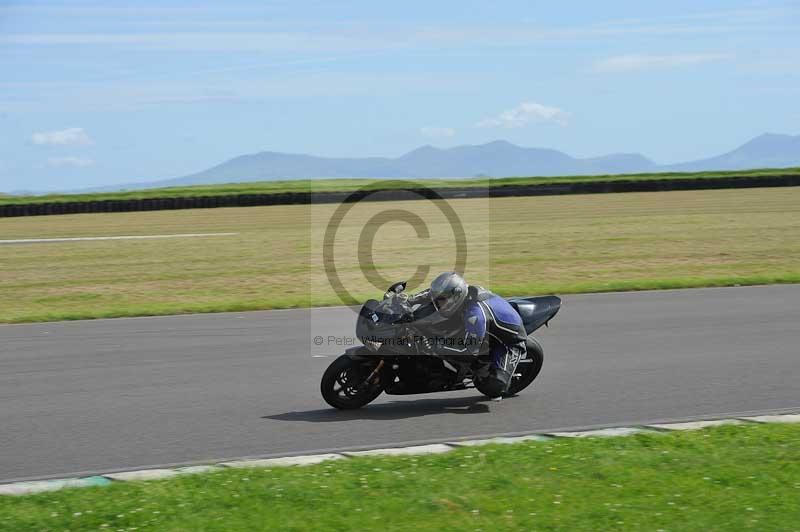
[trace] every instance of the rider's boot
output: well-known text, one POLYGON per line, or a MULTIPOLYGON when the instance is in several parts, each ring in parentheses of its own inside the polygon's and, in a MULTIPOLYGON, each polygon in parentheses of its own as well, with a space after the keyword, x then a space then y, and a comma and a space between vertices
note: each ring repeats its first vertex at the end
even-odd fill
POLYGON ((508 388, 512 374, 502 369, 493 367, 489 369, 489 374, 484 379, 482 383, 482 390, 486 395, 495 400, 501 398, 508 388))

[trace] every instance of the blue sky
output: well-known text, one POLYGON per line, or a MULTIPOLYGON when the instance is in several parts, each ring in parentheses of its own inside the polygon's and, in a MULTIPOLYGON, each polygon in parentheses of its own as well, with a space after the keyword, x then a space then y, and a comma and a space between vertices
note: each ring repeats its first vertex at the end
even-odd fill
POLYGON ((640 152, 662 164, 720 154, 763 132, 800 134, 800 2, 759 1, 457 2, 168 2, 35 2, 0 2, 0 190, 56 190, 170 178, 198 171, 238 155, 267 150, 338 156, 396 156, 426 143, 442 147, 505 139, 520 145, 555 148, 580 157, 616 152, 640 152))

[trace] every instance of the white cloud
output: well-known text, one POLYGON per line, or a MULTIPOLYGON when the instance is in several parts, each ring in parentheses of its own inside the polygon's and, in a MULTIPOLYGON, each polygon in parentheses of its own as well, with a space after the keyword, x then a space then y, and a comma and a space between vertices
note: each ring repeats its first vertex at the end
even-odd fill
POLYGON ((48 166, 57 168, 66 167, 71 167, 82 168, 94 165, 94 160, 86 157, 76 156, 66 156, 64 157, 56 157, 48 158, 47 162, 48 166))
POLYGON ((448 127, 436 127, 430 126, 420 128, 420 132, 423 136, 433 138, 447 138, 455 136, 456 130, 448 127))
MULTIPOLYGON (((23 46, 104 46, 143 50, 301 52, 358 52, 376 55, 388 51, 405 51, 415 49, 431 49, 437 51, 480 45, 495 47, 521 46, 554 41, 574 42, 617 41, 621 38, 638 36, 709 35, 778 32, 794 35, 797 27, 789 22, 797 15, 797 9, 790 6, 748 10, 739 10, 639 19, 610 20, 588 25, 551 26, 532 19, 523 19, 509 24, 433 24, 422 26, 396 22, 354 22, 343 27, 340 22, 312 24, 249 13, 240 6, 226 11, 223 17, 210 12, 197 20, 180 11, 144 14, 146 8, 137 5, 130 13, 117 9, 103 13, 112 21, 138 16, 137 24, 174 27, 176 31, 138 32, 13 32, 0 35, 0 45, 23 46), (235 28, 244 28, 249 31, 239 32, 235 28)), ((96 20, 99 15, 90 11, 81 16, 78 6, 71 6, 66 13, 49 15, 32 13, 31 16, 75 16, 96 20)), ((14 6, 16 15, 23 6, 14 6)), ((0 6, 0 21, 4 14, 0 6)))
POLYGON ((566 125, 569 114, 561 109, 532 102, 523 102, 514 108, 502 112, 496 117, 484 119, 477 123, 475 127, 496 127, 513 128, 522 127, 532 123, 554 123, 562 126, 566 125))
POLYGON ((33 143, 39 145, 51 145, 55 146, 66 145, 89 145, 93 142, 83 128, 68 128, 63 130, 48 131, 35 133, 30 137, 33 143))
POLYGON ((271 52, 375 52, 376 50, 397 49, 405 45, 397 35, 390 38, 378 33, 343 34, 339 32, 323 32, 296 30, 277 32, 273 31, 253 32, 187 32, 183 31, 166 33, 19 33, 0 35, 0 45, 25 46, 96 46, 155 51, 232 51, 271 52))
POLYGON ((387 74, 374 72, 363 73, 322 69, 311 69, 289 76, 277 75, 262 79, 234 79, 224 76, 215 76, 215 80, 200 82, 194 79, 146 81, 140 80, 120 81, 68 81, 0 82, 0 93, 25 94, 25 100, 16 101, 0 97, 0 113, 40 112, 44 110, 62 112, 66 108, 75 113, 121 110, 128 111, 168 105, 225 105, 267 101, 273 98, 300 97, 307 98, 379 94, 401 97, 422 94, 428 97, 432 94, 451 95, 475 79, 466 74, 412 73, 387 74))
POLYGON ((730 58, 728 54, 710 53, 690 53, 686 54, 653 55, 649 54, 631 54, 609 57, 595 62, 592 69, 596 72, 609 73, 627 72, 661 68, 672 68, 718 61, 730 58))
MULTIPOLYGON (((522 17, 506 24, 476 23, 433 23, 421 25, 413 22, 382 21, 353 14, 347 21, 293 16, 286 6, 277 8, 273 2, 261 2, 254 5, 216 5, 146 6, 141 2, 110 6, 73 2, 60 5, 12 2, 10 6, 0 5, 0 19, 19 17, 32 20, 55 20, 58 26, 73 28, 80 26, 79 21, 92 20, 100 27, 116 28, 121 20, 136 22, 135 27, 158 27, 159 31, 133 31, 5 32, 0 35, 0 45, 45 47, 54 46, 103 46, 155 51, 168 50, 289 52, 293 56, 300 52, 358 52, 374 54, 427 48, 440 54, 444 49, 483 46, 498 47, 505 56, 508 47, 557 42, 618 42, 620 38, 642 36, 720 35, 769 34, 779 32, 793 37, 796 31, 797 6, 790 2, 783 6, 762 6, 650 17, 601 20, 591 24, 560 25, 544 24, 540 17, 522 17)), ((320 2, 319 7, 327 12, 330 3, 320 2)))

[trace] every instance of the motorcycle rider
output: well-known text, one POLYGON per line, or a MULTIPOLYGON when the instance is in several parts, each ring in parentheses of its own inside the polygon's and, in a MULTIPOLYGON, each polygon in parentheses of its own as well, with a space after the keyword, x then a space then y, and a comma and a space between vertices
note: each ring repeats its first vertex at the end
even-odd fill
POLYGON ((521 317, 505 299, 479 286, 470 286, 457 272, 444 272, 436 277, 429 288, 409 298, 410 303, 420 302, 429 297, 438 312, 444 317, 452 330, 447 336, 463 336, 463 340, 454 345, 448 342, 432 342, 432 353, 444 355, 463 354, 476 355, 488 352, 490 359, 488 374, 481 377, 483 388, 490 397, 499 399, 507 392, 518 363, 526 354, 526 334, 521 317))

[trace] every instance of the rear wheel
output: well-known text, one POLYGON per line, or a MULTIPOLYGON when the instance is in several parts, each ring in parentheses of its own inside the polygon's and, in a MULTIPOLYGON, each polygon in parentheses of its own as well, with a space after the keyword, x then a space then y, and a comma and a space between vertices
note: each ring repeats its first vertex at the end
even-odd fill
MULTIPOLYGON (((503 396, 506 397, 512 396, 517 394, 527 387, 533 382, 540 372, 543 364, 543 348, 534 337, 529 336, 526 341, 526 356, 518 364, 508 390, 503 396)), ((493 396, 489 389, 484 390, 480 381, 476 381, 475 385, 477 390, 487 396, 493 396)))
POLYGON ((506 396, 510 396, 515 395, 527 387, 533 382, 540 372, 543 364, 543 348, 534 337, 529 336, 526 341, 526 357, 518 363, 514 378, 513 376, 506 396))
POLYGON ((342 355, 332 362, 323 375, 321 382, 321 392, 323 397, 328 404, 339 409, 357 409, 371 402, 382 393, 383 387, 377 374, 370 383, 364 383, 378 364, 378 360, 357 360, 346 355, 342 355))

